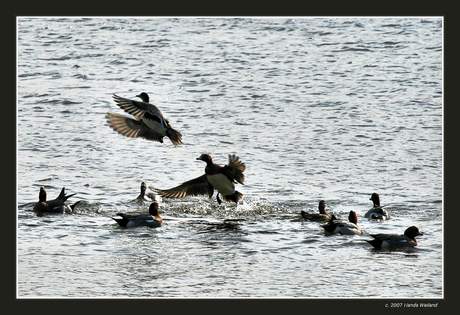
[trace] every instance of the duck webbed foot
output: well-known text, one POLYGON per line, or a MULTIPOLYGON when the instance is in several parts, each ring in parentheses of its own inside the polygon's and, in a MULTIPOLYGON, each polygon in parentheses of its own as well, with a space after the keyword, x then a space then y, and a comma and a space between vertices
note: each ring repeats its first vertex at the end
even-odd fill
POLYGON ((216 199, 219 205, 222 203, 222 202, 219 196, 219 192, 216 197, 216 199))

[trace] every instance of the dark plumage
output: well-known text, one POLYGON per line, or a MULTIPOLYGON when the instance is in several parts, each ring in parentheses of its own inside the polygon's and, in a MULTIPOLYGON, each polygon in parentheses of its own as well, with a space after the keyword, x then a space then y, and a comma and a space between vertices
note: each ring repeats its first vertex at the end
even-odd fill
POLYGON ((380 199, 378 194, 377 193, 373 193, 370 199, 368 199, 373 201, 373 208, 372 208, 366 213, 364 217, 369 219, 380 220, 387 220, 390 218, 388 213, 387 210, 380 206, 380 199))
POLYGON ((326 212, 326 204, 324 200, 321 200, 318 205, 319 213, 306 213, 306 212, 302 210, 301 213, 302 217, 307 220, 312 221, 325 221, 329 219, 330 219, 331 215, 326 212))
POLYGON ((182 143, 182 134, 178 131, 172 128, 168 120, 164 118, 158 107, 149 103, 149 97, 147 93, 143 92, 136 96, 142 99, 142 102, 128 99, 113 95, 114 100, 118 106, 128 113, 134 116, 135 119, 121 115, 108 112, 106 116, 108 124, 112 127, 112 129, 127 137, 136 138, 143 138, 147 140, 163 143, 163 139, 165 136, 169 138, 175 147, 182 143))
POLYGON ((408 248, 406 247, 412 248, 418 245, 417 240, 416 242, 415 237, 419 235, 423 235, 416 226, 411 226, 405 230, 404 235, 390 234, 369 234, 375 239, 366 241, 371 244, 374 248, 379 249, 387 249, 404 248, 408 248))
POLYGON ((158 212, 159 207, 157 202, 153 202, 149 208, 149 214, 129 215, 130 214, 117 213, 117 217, 118 216, 122 218, 111 218, 114 220, 122 227, 136 227, 140 226, 155 227, 160 227, 162 224, 162 219, 158 212))
POLYGON ((80 201, 78 201, 72 205, 66 205, 65 203, 67 199, 77 194, 75 193, 70 195, 66 195, 65 191, 65 187, 63 187, 58 197, 53 200, 47 201, 47 195, 46 190, 44 186, 41 186, 39 193, 39 201, 34 206, 33 211, 38 212, 62 213, 66 212, 69 213, 73 211, 75 207, 80 201))
POLYGON ((239 183, 243 185, 245 178, 243 173, 245 170, 245 164, 235 155, 229 155, 229 159, 228 164, 223 167, 213 162, 211 156, 208 154, 203 154, 196 159, 206 162, 205 174, 192 180, 187 181, 176 187, 164 190, 151 187, 152 190, 164 197, 171 198, 182 198, 188 196, 208 195, 210 199, 213 195, 215 188, 218 192, 216 199, 220 205, 221 202, 218 194, 220 194, 225 202, 237 202, 242 199, 243 194, 235 190, 235 184, 239 183))
POLYGON ((362 234, 362 231, 357 224, 358 220, 357 216, 355 211, 349 211, 349 222, 344 221, 336 219, 336 218, 333 214, 328 222, 322 226, 326 232, 331 233, 338 233, 342 235, 349 235, 362 234))

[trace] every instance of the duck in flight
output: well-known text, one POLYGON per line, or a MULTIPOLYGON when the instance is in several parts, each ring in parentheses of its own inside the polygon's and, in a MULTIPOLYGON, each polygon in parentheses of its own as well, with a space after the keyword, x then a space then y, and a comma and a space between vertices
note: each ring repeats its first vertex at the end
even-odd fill
POLYGON ((163 190, 150 187, 152 190, 164 197, 169 198, 181 198, 191 196, 208 195, 210 199, 214 195, 214 190, 217 190, 216 199, 220 205, 222 201, 219 196, 219 193, 225 202, 237 202, 242 199, 243 194, 235 190, 235 184, 238 183, 244 185, 245 177, 243 173, 246 167, 244 163, 240 161, 236 155, 229 155, 228 164, 222 167, 214 162, 209 154, 203 154, 196 159, 206 162, 205 174, 194 179, 187 181, 176 187, 163 190))
POLYGON ((112 129, 127 137, 134 138, 143 138, 147 140, 163 143, 163 139, 165 136, 169 138, 174 146, 179 146, 182 142, 182 134, 178 131, 172 128, 168 120, 164 118, 158 107, 150 103, 148 94, 144 92, 136 96, 142 99, 142 101, 131 100, 113 94, 113 98, 118 106, 128 113, 134 116, 134 119, 132 118, 117 114, 111 113, 107 113, 106 117, 108 123, 112 129))

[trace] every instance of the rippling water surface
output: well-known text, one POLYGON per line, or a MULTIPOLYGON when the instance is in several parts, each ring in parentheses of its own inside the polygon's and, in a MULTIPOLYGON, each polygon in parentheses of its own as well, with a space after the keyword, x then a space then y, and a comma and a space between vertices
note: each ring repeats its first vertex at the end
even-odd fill
POLYGON ((17 295, 21 297, 436 297, 443 297, 442 66, 442 18, 18 18, 18 121, 17 295), (164 199, 160 206, 165 225, 160 228, 122 229, 110 217, 119 212, 146 212, 149 206, 134 203, 142 181, 159 188, 168 188, 203 174, 205 164, 194 159, 204 152, 210 153, 218 164, 225 165, 229 154, 237 154, 247 166, 245 186, 238 185, 245 198, 236 206, 232 204, 218 205, 214 198, 198 197, 172 200, 164 199), (123 113, 112 100, 112 93, 131 99, 144 90, 183 137, 183 145, 175 148, 167 138, 164 144, 123 137, 109 128, 104 118, 107 112, 123 113), (326 236, 318 223, 302 221, 300 211, 315 212, 320 199, 326 199, 328 210, 345 219, 349 210, 356 210, 364 233, 402 233, 409 225, 417 225, 424 233, 416 249, 403 251, 376 251, 365 241, 369 236, 326 236), (56 198, 62 186, 75 195, 68 202, 80 201, 75 214, 38 216, 31 211, 41 185, 46 187, 50 198, 56 198), (378 191, 392 218, 385 222, 371 222, 362 217, 372 205, 369 196, 378 191))

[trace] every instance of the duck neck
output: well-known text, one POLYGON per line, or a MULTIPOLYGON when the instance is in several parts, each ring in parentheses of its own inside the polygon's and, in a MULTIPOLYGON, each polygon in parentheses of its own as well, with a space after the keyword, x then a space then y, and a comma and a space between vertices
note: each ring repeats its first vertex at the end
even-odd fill
POLYGON ((149 214, 153 216, 158 216, 158 205, 156 204, 152 204, 149 209, 149 214))
POLYGON ((141 188, 141 191, 139 197, 144 197, 145 195, 146 188, 145 190, 145 188, 141 188))
POLYGON ((358 220, 356 214, 352 213, 350 213, 349 216, 349 222, 350 222, 356 225, 358 222, 358 220))
POLYGON ((205 173, 211 172, 213 165, 213 164, 212 160, 205 160, 206 165, 205 169, 205 173))
POLYGON ((40 192, 39 195, 39 202, 46 202, 46 193, 42 192, 40 192))

